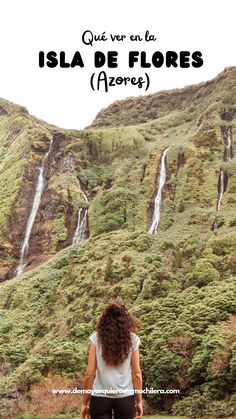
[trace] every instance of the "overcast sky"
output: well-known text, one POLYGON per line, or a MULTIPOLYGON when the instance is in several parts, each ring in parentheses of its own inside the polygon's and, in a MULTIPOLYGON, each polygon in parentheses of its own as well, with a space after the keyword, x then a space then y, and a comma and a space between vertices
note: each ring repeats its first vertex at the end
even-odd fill
POLYGON ((26 106, 31 114, 61 127, 80 129, 90 124, 100 109, 107 106, 115 100, 187 85, 211 79, 228 66, 235 65, 235 20, 236 4, 235 0, 145 0, 121 0, 117 1, 107 0, 91 1, 67 0, 1 0, 0 13, 0 49, 0 96, 16 103, 26 106), (142 69, 137 62, 132 70, 128 66, 128 50, 146 51, 148 62, 156 50, 164 52, 168 50, 179 51, 202 51, 204 64, 201 68, 160 68, 142 69), (90 78, 94 70, 97 74, 104 69, 108 76, 143 76, 146 71, 150 77, 150 87, 147 92, 135 86, 112 86, 106 94, 103 90, 93 92, 90 86, 90 78), (56 68, 38 68, 38 54, 40 50, 47 52, 52 50, 59 52, 64 49, 67 53, 67 58, 70 62, 75 51, 80 51, 84 64, 84 68, 76 67, 72 69, 56 68), (103 51, 114 50, 118 52, 118 69, 108 69, 106 65, 100 70, 94 68, 93 56, 96 50, 103 51), (126 34, 125 42, 94 42, 93 46, 82 44, 82 35, 87 29, 97 35, 106 32, 107 38, 111 34, 126 34), (127 39, 130 34, 140 34, 142 37, 147 29, 158 38, 155 42, 131 42, 127 39))

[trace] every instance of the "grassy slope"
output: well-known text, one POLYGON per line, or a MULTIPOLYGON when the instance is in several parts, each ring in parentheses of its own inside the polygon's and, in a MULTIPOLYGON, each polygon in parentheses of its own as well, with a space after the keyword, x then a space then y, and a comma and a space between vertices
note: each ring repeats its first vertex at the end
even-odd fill
MULTIPOLYGON (((203 112, 211 108, 213 109, 224 102, 230 102, 234 105, 233 90, 235 91, 235 67, 230 67, 226 69, 215 78, 207 82, 192 86, 188 86, 183 89, 175 89, 167 91, 163 91, 145 96, 135 97, 115 102, 108 107, 100 111, 92 125, 94 127, 124 126, 135 125, 164 117, 168 114, 167 118, 170 121, 174 119, 178 121, 198 117, 203 112)), ((165 124, 162 128, 165 129, 165 124)))
MULTIPOLYGON (((14 384, 24 392, 49 372, 73 376, 76 371, 83 371, 86 359, 88 336, 95 326, 95 320, 107 299, 119 296, 125 300, 132 312, 141 320, 142 362, 146 386, 161 388, 181 388, 183 394, 189 395, 192 389, 204 395, 202 411, 209 406, 210 400, 234 397, 235 361, 235 347, 236 275, 235 187, 236 183, 235 158, 225 165, 229 178, 227 191, 224 195, 221 213, 221 226, 216 234, 212 233, 211 226, 216 216, 217 182, 224 149, 220 126, 231 124, 235 138, 235 120, 228 122, 221 119, 222 112, 232 109, 232 72, 227 82, 220 77, 216 93, 210 84, 205 87, 212 92, 201 91, 196 109, 187 94, 181 109, 176 110, 176 104, 173 98, 173 111, 165 114, 165 104, 161 118, 133 126, 112 128, 89 128, 83 132, 65 131, 69 140, 64 151, 74 154, 81 163, 77 173, 92 200, 89 209, 91 238, 81 246, 73 246, 60 252, 53 260, 18 278, 1 285, 0 363, 8 363, 8 370, 1 373, 1 388, 10 388, 14 384), (150 221, 148 207, 155 189, 155 178, 161 152, 166 146, 170 146, 168 154, 168 176, 159 233, 155 238, 145 233, 150 221), (178 166, 178 156, 182 153, 185 157, 185 164, 178 166), (141 284, 146 279, 144 291, 140 294, 141 284), (215 102, 211 103, 215 93, 215 102)), ((150 403, 166 409, 174 399, 155 397, 150 403)), ((187 407, 176 406, 177 414, 188 413, 187 407)))
POLYGON ((2 100, 1 99, 0 104, 8 113, 0 116, 0 178, 1 200, 1 206, 0 229, 1 233, 2 233, 13 204, 19 191, 20 181, 23 174, 27 151, 29 151, 28 140, 29 120, 27 112, 24 108, 18 107, 6 101, 2 100))

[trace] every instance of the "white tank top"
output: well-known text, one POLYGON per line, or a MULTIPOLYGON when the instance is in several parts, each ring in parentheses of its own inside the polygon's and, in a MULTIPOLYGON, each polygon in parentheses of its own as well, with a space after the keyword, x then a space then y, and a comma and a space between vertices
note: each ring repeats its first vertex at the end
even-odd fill
POLYGON ((139 337, 135 334, 131 332, 132 347, 128 356, 123 362, 123 363, 117 366, 110 366, 103 360, 101 346, 98 342, 97 336, 97 332, 93 332, 89 339, 95 345, 96 349, 96 359, 97 367, 96 374, 93 385, 92 390, 92 394, 93 396, 117 398, 118 397, 126 397, 134 394, 134 390, 132 378, 131 356, 133 351, 137 350, 139 346, 140 342, 139 337), (109 391, 105 394, 106 389, 109 391))

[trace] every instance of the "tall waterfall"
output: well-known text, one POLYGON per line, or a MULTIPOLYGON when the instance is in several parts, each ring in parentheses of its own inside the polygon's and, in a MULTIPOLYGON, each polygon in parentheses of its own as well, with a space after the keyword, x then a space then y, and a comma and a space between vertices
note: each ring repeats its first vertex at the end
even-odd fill
POLYGON ((157 229, 160 221, 160 214, 162 198, 162 190, 165 184, 166 180, 166 168, 165 164, 166 156, 168 149, 167 147, 163 152, 162 154, 160 166, 160 170, 158 186, 157 193, 156 195, 154 205, 155 203, 154 210, 152 219, 152 223, 150 228, 149 231, 150 234, 155 234, 157 233, 157 229))
MULTIPOLYGON (((225 161, 229 161, 233 158, 232 147, 231 127, 227 127, 226 139, 224 136, 224 155, 223 160, 225 161)), ((217 212, 219 212, 221 207, 223 195, 225 191, 225 185, 227 181, 227 179, 226 174, 225 174, 223 169, 221 169, 220 172, 219 176, 218 189, 217 210, 217 212)), ((213 225, 213 230, 219 229, 218 228, 218 224, 216 220, 213 225)))
POLYGON ((219 188, 217 204, 217 211, 219 211, 221 206, 223 194, 224 192, 224 173, 223 169, 221 169, 219 179, 219 188))
MULTIPOLYGON (((74 235, 73 240, 73 244, 77 244, 86 237, 85 236, 85 235, 87 224, 88 210, 81 207, 80 207, 78 211, 78 220, 76 229, 74 235)), ((83 196, 86 203, 88 203, 88 200, 85 194, 82 190, 79 182, 78 180, 79 191, 82 195, 83 196)))
POLYGON ((52 148, 52 144, 53 140, 50 141, 49 149, 45 155, 42 161, 41 165, 38 169, 39 171, 34 198, 32 207, 30 215, 28 219, 24 235, 23 241, 21 245, 20 254, 20 259, 19 264, 16 270, 16 275, 18 276, 22 274, 24 270, 26 264, 24 264, 24 258, 28 251, 29 246, 29 242, 33 226, 41 201, 41 199, 44 187, 44 174, 45 164, 50 153, 52 148))
POLYGON ((227 135, 225 143, 225 154, 224 152, 225 161, 227 161, 231 160, 233 156, 232 155, 232 146, 231 131, 231 127, 228 127, 227 130, 227 135))

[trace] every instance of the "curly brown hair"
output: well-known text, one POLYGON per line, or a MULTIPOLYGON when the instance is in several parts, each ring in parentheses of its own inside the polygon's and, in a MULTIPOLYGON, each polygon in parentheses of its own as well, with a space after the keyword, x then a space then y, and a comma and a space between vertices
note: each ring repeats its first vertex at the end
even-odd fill
POLYGON ((123 302, 116 300, 111 300, 105 307, 97 323, 97 327, 96 328, 98 336, 98 341, 101 345, 103 358, 107 364, 115 366, 121 364, 127 357, 130 351, 132 343, 131 338, 131 332, 135 331, 138 325, 138 321, 128 312, 123 302))

